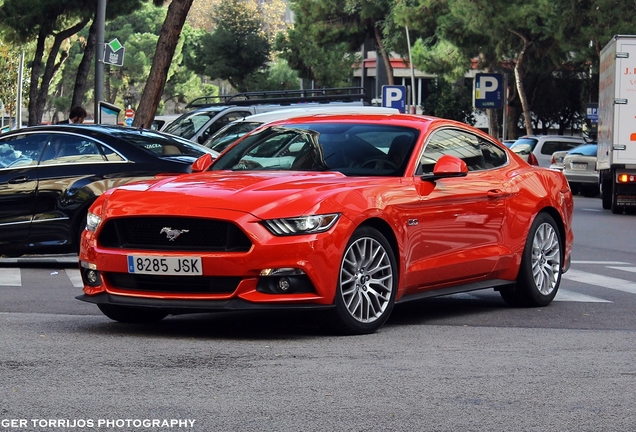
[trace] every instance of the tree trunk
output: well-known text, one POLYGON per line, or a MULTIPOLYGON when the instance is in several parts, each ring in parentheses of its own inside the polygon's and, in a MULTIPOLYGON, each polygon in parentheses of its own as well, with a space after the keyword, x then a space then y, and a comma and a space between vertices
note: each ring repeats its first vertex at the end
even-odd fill
POLYGON ((148 80, 142 94, 139 105, 133 123, 133 127, 141 127, 150 128, 163 93, 168 73, 185 20, 194 0, 172 0, 168 8, 167 14, 161 30, 148 80))
POLYGON ((378 27, 374 24, 374 30, 376 41, 378 45, 379 50, 383 58, 386 70, 388 82, 388 85, 394 85, 393 69, 391 65, 389 56, 385 48, 382 40, 382 36, 378 27))
MULTIPOLYGON (((29 125, 36 125, 41 123, 51 81, 59 68, 66 58, 62 58, 60 63, 56 64, 57 58, 62 42, 66 39, 75 34, 85 27, 90 18, 86 18, 73 26, 60 32, 55 35, 53 44, 48 54, 48 57, 41 80, 39 89, 37 86, 38 77, 32 69, 32 74, 29 107, 29 125), (34 82, 35 77, 35 88, 33 88, 34 82), (34 94, 37 97, 33 98, 34 94)), ((40 59, 39 69, 41 68, 41 57, 40 59)), ((43 32, 41 32, 39 37, 43 36, 43 32)), ((40 42, 38 38, 38 49, 40 42)), ((46 35, 42 38, 46 40, 46 35)))
POLYGON ((523 83, 523 63, 527 50, 532 43, 523 35, 517 32, 509 30, 514 34, 520 37, 523 42, 523 47, 518 56, 514 69, 515 81, 523 112, 524 120, 526 128, 526 134, 531 135, 533 134, 533 129, 531 115, 527 97, 523 83))
POLYGON ((48 33, 43 26, 41 29, 37 39, 35 55, 31 67, 31 77, 29 93, 28 114, 29 114, 28 125, 31 126, 37 125, 39 121, 36 114, 37 110, 37 99, 39 78, 42 67, 42 62, 46 37, 48 33))
POLYGON ((498 112, 497 109, 492 108, 490 109, 486 109, 486 114, 488 122, 488 134, 497 139, 500 139, 498 112))
POLYGON ((75 106, 82 106, 84 102, 84 99, 87 87, 87 80, 90 68, 94 58, 96 49, 96 34, 97 32, 96 21, 95 18, 89 30, 89 34, 86 43, 83 56, 78 68, 73 93, 70 109, 75 106))

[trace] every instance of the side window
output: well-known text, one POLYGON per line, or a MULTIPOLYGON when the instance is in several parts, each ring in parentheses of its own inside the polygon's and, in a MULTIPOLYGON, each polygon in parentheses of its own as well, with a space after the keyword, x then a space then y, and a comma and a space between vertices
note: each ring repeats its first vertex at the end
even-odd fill
POLYGON ((98 144, 100 150, 103 155, 105 156, 108 161, 120 161, 122 162, 126 160, 120 155, 113 150, 107 147, 98 144))
POLYGON ((560 147, 559 142, 555 141, 545 141, 541 149, 541 154, 548 155, 552 155, 554 152, 562 150, 558 147, 560 147))
POLYGON ((440 157, 448 154, 459 158, 465 161, 469 171, 482 170, 486 168, 484 157, 480 143, 480 139, 476 136, 466 132, 450 129, 443 129, 433 133, 427 142, 416 172, 417 175, 432 172, 435 164, 440 157))
POLYGON ((44 151, 41 163, 43 165, 47 165, 67 163, 81 163, 102 162, 107 160, 105 156, 101 152, 99 144, 85 138, 73 135, 59 134, 52 134, 49 142, 44 151))
POLYGON ((40 156, 47 142, 48 134, 23 134, 8 137, 0 140, 0 168, 10 168, 24 166, 37 165, 40 156))
POLYGON ((562 151, 569 150, 580 145, 580 142, 564 141, 546 141, 543 145, 541 149, 541 154, 547 155, 551 155, 557 151, 562 151))
POLYGON ((482 152, 484 159, 486 169, 499 167, 505 165, 507 161, 507 156, 504 150, 492 143, 486 140, 480 139, 480 144, 482 152))
POLYGON ((226 125, 233 121, 241 119, 252 114, 246 111, 236 111, 234 112, 228 113, 222 116, 212 123, 208 127, 201 135, 198 140, 201 143, 205 141, 206 139, 226 125))

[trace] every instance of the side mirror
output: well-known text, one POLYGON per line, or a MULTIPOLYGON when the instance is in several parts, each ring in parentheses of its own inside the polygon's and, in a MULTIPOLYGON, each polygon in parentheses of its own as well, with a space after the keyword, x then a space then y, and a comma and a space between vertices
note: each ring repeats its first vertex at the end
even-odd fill
POLYGON ((434 167, 432 174, 425 174, 420 177, 424 181, 434 181, 440 179, 454 177, 463 177, 467 175, 468 171, 467 165, 463 160, 451 155, 444 155, 439 158, 434 167))
POLYGON ((213 164, 213 159, 211 154, 207 153, 197 159, 191 166, 191 172, 196 173, 205 171, 213 164))

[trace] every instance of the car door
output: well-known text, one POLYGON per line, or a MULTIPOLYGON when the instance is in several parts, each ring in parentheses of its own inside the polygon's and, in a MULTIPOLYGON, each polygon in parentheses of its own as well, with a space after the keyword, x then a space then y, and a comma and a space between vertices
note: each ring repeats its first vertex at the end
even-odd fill
POLYGON ((25 133, 10 136, 0 140, 0 254, 4 253, 12 245, 26 243, 29 236, 38 186, 38 177, 37 164, 47 140, 48 134, 36 133, 25 133))
POLYGON ((76 233, 76 226, 81 222, 76 218, 84 216, 79 211, 87 206, 88 202, 92 201, 98 193, 91 193, 85 187, 102 178, 108 166, 108 157, 118 157, 112 150, 106 151, 102 145, 84 136, 67 133, 52 133, 43 152, 38 169, 39 186, 33 212, 34 216, 29 239, 32 244, 47 242, 51 244, 64 244, 73 240, 76 233))
POLYGON ((418 204, 412 209, 407 224, 411 226, 409 231, 411 249, 406 276, 407 286, 427 286, 462 281, 471 281, 487 275, 495 268, 502 253, 502 228, 506 206, 506 187, 498 175, 496 166, 502 166, 508 161, 505 152, 483 138, 465 131, 449 128, 436 130, 430 135, 420 159, 414 180, 420 198, 418 204), (432 171, 435 163, 441 156, 450 154, 466 161, 469 171, 465 177, 443 178, 434 182, 419 179, 422 174, 432 171))

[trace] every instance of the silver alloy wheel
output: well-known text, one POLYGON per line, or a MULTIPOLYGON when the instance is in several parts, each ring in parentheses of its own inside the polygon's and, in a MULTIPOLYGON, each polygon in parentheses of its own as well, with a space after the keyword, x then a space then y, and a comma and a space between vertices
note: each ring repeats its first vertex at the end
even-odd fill
POLYGON ((372 323, 381 317, 389 305, 394 287, 394 277, 390 259, 384 247, 376 239, 368 237, 362 237, 353 242, 347 250, 344 256, 340 271, 340 284, 344 304, 352 317, 360 323, 372 323))
POLYGON ((535 232, 532 250, 532 268, 533 278, 537 288, 542 295, 550 295, 556 287, 561 269, 561 254, 558 234, 550 223, 542 223, 535 232))

